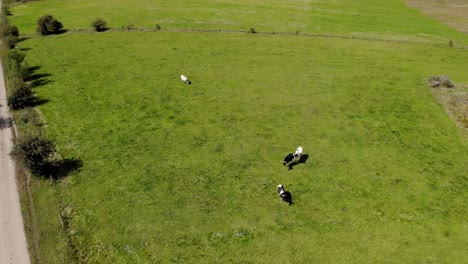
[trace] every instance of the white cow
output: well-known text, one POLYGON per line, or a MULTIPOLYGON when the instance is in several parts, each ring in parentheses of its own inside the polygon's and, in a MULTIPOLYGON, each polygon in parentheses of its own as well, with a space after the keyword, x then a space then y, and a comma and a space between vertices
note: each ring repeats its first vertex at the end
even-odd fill
POLYGON ((189 84, 190 84, 190 82, 186 76, 185 75, 181 75, 181 79, 184 83, 189 84))

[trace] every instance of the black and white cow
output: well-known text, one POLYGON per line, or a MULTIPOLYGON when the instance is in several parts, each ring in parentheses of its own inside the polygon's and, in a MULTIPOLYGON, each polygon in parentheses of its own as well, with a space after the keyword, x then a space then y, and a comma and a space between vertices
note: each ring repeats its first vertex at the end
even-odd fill
POLYGON ((294 157, 293 162, 298 162, 300 159, 302 155, 303 149, 300 145, 296 150, 295 154, 294 152, 294 157))
POLYGON ((290 153, 284 158, 283 163, 284 167, 287 164, 292 163, 299 162, 300 159, 302 155, 303 149, 300 145, 296 150, 294 154, 290 153))
POLYGON ((185 75, 181 75, 181 79, 184 83, 188 84, 192 84, 191 83, 185 75))
POLYGON ((277 187, 278 194, 280 198, 280 202, 286 201, 286 197, 287 198, 285 190, 282 184, 279 184, 277 187))

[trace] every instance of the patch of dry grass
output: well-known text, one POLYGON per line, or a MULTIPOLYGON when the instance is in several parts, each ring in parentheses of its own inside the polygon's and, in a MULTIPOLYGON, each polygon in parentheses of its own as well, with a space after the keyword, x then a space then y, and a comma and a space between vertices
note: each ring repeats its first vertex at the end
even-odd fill
POLYGON ((412 7, 419 9, 424 13, 431 16, 444 23, 464 33, 468 34, 468 1, 464 0, 406 0, 407 4, 412 7))
POLYGON ((462 128, 466 136, 468 136, 468 84, 455 84, 454 88, 445 87, 444 86, 431 88, 432 92, 436 97, 438 101, 442 104, 450 117, 455 121, 458 126, 462 128))
MULTIPOLYGON (((468 1, 464 0, 406 0, 408 5, 419 9, 424 13, 431 16, 444 23, 464 33, 468 34, 468 1)), ((451 118, 455 121, 457 125, 463 129, 464 133, 468 136, 468 84, 458 84, 453 87, 436 87, 430 88, 438 101, 442 104, 451 118)))

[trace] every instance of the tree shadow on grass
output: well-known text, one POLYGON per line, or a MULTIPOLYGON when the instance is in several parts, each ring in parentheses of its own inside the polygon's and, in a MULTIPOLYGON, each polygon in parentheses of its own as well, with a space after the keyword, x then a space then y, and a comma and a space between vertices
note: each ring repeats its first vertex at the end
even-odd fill
POLYGON ((34 67, 29 67, 30 77, 29 75, 28 81, 30 81, 32 88, 34 88, 45 85, 52 82, 51 80, 46 77, 51 77, 51 74, 45 73, 34 73, 37 71, 42 68, 40 67, 42 66, 32 66, 34 67))
POLYGON ((42 86, 47 84, 52 83, 52 81, 48 79, 39 79, 35 80, 31 82, 31 86, 34 88, 42 86))
POLYGON ((56 35, 60 35, 68 32, 70 30, 66 29, 61 29, 57 31, 52 33, 50 33, 46 36, 56 35))
POLYGON ((29 67, 29 72, 32 73, 42 68, 41 66, 33 66, 29 67))
POLYGON ((22 42, 27 40, 30 38, 28 37, 22 37, 18 39, 18 42, 22 42))
POLYGON ((54 179, 60 179, 65 177, 74 172, 78 171, 83 167, 83 163, 81 159, 70 158, 72 159, 55 160, 47 162, 44 166, 42 170, 41 174, 47 177, 50 177, 54 179))
POLYGON ((308 154, 304 154, 300 157, 299 161, 292 163, 291 162, 288 166, 289 171, 290 169, 291 171, 294 167, 295 166, 302 163, 306 163, 309 157, 309 155, 308 154))
POLYGON ((52 100, 40 98, 34 98, 30 104, 31 107, 34 107, 43 105, 50 102, 52 100))

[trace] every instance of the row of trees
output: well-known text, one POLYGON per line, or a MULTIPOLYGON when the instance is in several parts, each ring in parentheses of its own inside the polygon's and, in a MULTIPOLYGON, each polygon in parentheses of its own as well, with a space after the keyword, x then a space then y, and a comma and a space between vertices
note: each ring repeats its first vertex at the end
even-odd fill
MULTIPOLYGON (((25 53, 16 47, 20 40, 20 33, 18 29, 15 25, 10 24, 7 18, 11 14, 6 4, 3 4, 0 16, 0 36, 1 42, 0 49, 0 53, 5 70, 7 85, 7 101, 9 108, 15 111, 15 123, 22 126, 21 133, 15 140, 13 149, 11 153, 16 159, 29 169, 36 175, 49 175, 57 161, 53 156, 56 152, 55 145, 52 141, 47 138, 42 128, 42 123, 38 114, 33 108, 36 99, 30 83, 31 72, 31 68, 25 58, 25 53)), ((43 35, 58 33, 64 26, 51 16, 47 15, 38 19, 38 31, 43 35)))
MULTIPOLYGON (((0 18, 0 35, 1 41, 0 54, 6 71, 7 87, 7 99, 9 108, 15 111, 15 122, 22 127, 20 136, 15 140, 12 155, 25 166, 31 170, 35 175, 60 176, 74 167, 80 166, 78 161, 70 160, 65 161, 56 157, 56 150, 54 142, 48 139, 42 127, 41 119, 34 108, 36 99, 30 83, 31 79, 32 71, 22 51, 16 47, 20 40, 20 34, 18 29, 15 25, 11 25, 7 18, 11 14, 7 5, 3 3, 0 18)), ((43 36, 54 34, 58 34, 63 32, 63 24, 51 15, 43 15, 37 21, 37 27, 36 31, 43 36)), ((103 31, 107 30, 107 23, 101 19, 96 19, 91 24, 95 31, 103 31)))

